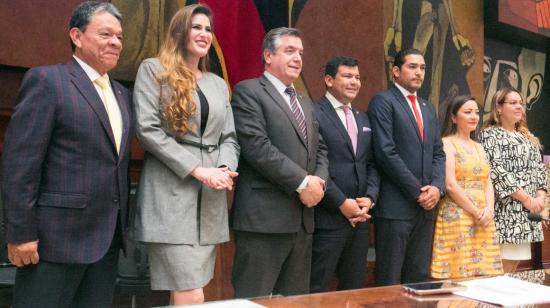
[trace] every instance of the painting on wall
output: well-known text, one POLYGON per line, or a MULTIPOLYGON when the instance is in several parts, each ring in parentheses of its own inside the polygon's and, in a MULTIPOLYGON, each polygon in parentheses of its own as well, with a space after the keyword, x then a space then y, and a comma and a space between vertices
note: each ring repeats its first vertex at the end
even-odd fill
POLYGON ((541 95, 543 88, 545 72, 546 54, 525 48, 508 44, 503 42, 491 39, 486 39, 485 44, 485 54, 483 66, 485 107, 483 112, 487 116, 491 111, 491 106, 490 101, 497 90, 503 87, 512 87, 517 89, 521 92, 525 99, 527 112, 532 109, 534 105, 542 101, 541 95))
POLYGON ((550 0, 499 0, 498 5, 498 18, 499 22, 505 23, 528 31, 544 35, 550 38, 550 0))
POLYGON ((426 62, 426 75, 423 87, 419 90, 419 95, 427 98, 438 108, 451 101, 455 96, 463 94, 471 94, 475 96, 481 96, 483 87, 481 79, 483 50, 483 28, 482 1, 476 2, 449 0, 425 0, 419 1, 385 0, 387 26, 385 30, 384 46, 385 66, 388 82, 391 82, 391 68, 393 64, 393 57, 399 50, 410 47, 420 50, 424 55, 426 62))
MULTIPOLYGON (((186 5, 199 3, 208 5, 211 9, 213 14, 213 19, 214 36, 209 54, 210 58, 210 70, 224 78, 231 87, 241 80, 255 77, 262 72, 263 68, 260 61, 261 42, 265 34, 263 18, 264 6, 256 5, 253 0, 225 1, 207 0, 195 1, 174 0, 142 1, 137 4, 131 1, 119 0, 112 0, 124 16, 124 47, 123 52, 116 68, 112 71, 112 75, 117 79, 133 81, 140 63, 146 58, 155 56, 165 37, 171 18, 178 10, 186 5)), ((276 18, 278 14, 270 14, 276 18)), ((275 11, 281 11, 278 7, 275 11)), ((272 5, 271 9, 277 8, 272 5)))
POLYGON ((392 82, 391 71, 395 54, 401 49, 412 47, 417 48, 424 54, 427 66, 425 81, 418 95, 428 98, 438 108, 458 95, 468 93, 481 97, 483 93, 482 67, 483 53, 483 3, 479 1, 435 0, 409 1, 398 0, 370 1, 341 1, 337 4, 330 1, 308 1, 302 0, 294 2, 291 19, 296 21, 295 26, 303 30, 306 38, 304 44, 306 48, 303 77, 310 94, 316 98, 324 92, 324 85, 318 82, 322 79, 323 65, 329 57, 337 55, 349 55, 357 58, 360 62, 360 70, 363 77, 363 88, 357 100, 362 109, 366 109, 366 101, 377 92, 385 89, 392 82))

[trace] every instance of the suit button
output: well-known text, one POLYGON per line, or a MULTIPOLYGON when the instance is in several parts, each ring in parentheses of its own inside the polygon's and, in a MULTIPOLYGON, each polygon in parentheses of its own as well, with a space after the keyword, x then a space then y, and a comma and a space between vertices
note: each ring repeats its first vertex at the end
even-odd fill
POLYGON ((114 203, 118 203, 119 201, 119 199, 117 198, 113 198, 112 201, 114 203))

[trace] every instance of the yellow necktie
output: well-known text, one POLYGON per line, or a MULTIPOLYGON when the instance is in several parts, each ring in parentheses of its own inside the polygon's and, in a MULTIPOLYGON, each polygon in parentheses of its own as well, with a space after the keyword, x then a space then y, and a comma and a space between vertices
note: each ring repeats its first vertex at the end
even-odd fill
POLYGON ((111 90, 109 79, 107 73, 93 81, 101 88, 103 95, 103 102, 107 113, 109 118, 111 128, 114 136, 117 152, 118 154, 120 151, 120 145, 122 134, 122 122, 120 110, 112 89, 111 90))

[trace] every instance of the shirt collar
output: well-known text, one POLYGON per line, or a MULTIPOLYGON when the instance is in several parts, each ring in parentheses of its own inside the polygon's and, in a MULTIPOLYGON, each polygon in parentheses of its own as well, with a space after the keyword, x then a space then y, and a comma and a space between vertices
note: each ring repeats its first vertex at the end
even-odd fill
POLYGON ((408 95, 414 95, 416 98, 416 92, 412 93, 407 90, 403 87, 397 83, 394 83, 394 84, 403 95, 406 99, 408 95))
POLYGON ((74 58, 79 64, 86 74, 90 79, 93 83, 97 78, 101 77, 101 76, 98 72, 85 62, 81 59, 79 58, 75 55, 73 55, 74 58))
MULTIPOLYGON (((325 94, 325 96, 335 109, 341 108, 342 106, 346 105, 337 100, 331 93, 327 91, 325 94)), ((347 104, 351 109, 351 103, 347 104)))
MULTIPOLYGON (((287 87, 287 86, 282 83, 279 79, 272 74, 267 71, 264 71, 264 75, 274 86, 279 93, 284 93, 287 87)), ((293 87, 293 85, 290 86, 293 87)))

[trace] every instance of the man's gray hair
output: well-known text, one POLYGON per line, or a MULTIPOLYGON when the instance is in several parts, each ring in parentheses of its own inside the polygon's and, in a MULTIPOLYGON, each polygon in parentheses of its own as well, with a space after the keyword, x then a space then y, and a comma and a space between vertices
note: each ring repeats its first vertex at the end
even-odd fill
POLYGON ((294 28, 282 27, 278 27, 280 28, 275 28, 270 30, 266 35, 262 43, 262 52, 261 56, 262 64, 265 64, 264 52, 267 48, 271 53, 275 53, 278 48, 280 47, 281 43, 281 36, 291 36, 301 38, 301 33, 298 29, 294 28))
MULTIPOLYGON (((80 29, 83 33, 94 15, 100 12, 106 12, 112 15, 120 21, 118 22, 122 22, 122 16, 118 9, 112 4, 108 2, 86 1, 77 6, 73 11, 71 17, 69 24, 69 29, 76 28, 80 29)), ((71 46, 74 52, 75 47, 71 40, 71 46)))

